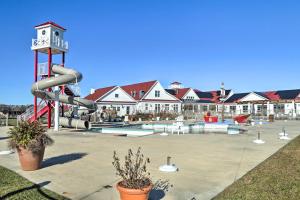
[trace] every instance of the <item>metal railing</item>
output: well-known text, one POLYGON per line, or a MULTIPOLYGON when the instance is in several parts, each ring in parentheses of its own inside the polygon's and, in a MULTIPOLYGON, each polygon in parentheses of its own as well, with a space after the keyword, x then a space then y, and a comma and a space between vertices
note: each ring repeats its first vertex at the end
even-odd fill
POLYGON ((56 37, 56 38, 52 40, 51 45, 49 39, 42 40, 40 39, 32 39, 32 48, 34 49, 38 48, 47 47, 49 46, 54 47, 65 50, 68 50, 69 46, 69 43, 67 41, 61 40, 62 39, 56 37))
MULTIPOLYGON (((25 120, 25 121, 29 119, 32 115, 33 117, 34 111, 34 106, 29 107, 28 110, 27 108, 25 112, 20 115, 17 116, 17 120, 19 121, 21 120, 25 120)), ((37 113, 38 112, 43 108, 45 107, 47 103, 44 100, 42 103, 38 105, 37 109, 37 113)))
POLYGON ((80 96, 81 93, 79 84, 77 83, 73 84, 69 84, 65 85, 67 86, 70 91, 71 89, 71 91, 74 95, 75 96, 80 96))

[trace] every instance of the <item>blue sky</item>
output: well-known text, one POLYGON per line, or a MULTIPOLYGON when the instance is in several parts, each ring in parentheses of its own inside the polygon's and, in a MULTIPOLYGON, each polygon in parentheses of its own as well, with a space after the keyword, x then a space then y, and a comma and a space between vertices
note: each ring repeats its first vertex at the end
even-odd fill
MULTIPOLYGON (((33 97, 30 92, 31 85, 33 81, 33 53, 30 49, 31 39, 37 37, 33 26, 51 20, 68 29, 64 38, 70 42, 70 49, 66 57, 66 65, 76 69, 82 73, 84 78, 80 84, 82 96, 87 95, 90 89, 113 85, 120 85, 151 80, 159 80, 166 88, 171 81, 181 81, 185 86, 206 90, 219 89, 221 81, 225 81, 225 87, 234 89, 235 92, 300 88, 300 1, 266 1, 257 0, 233 1, 227 0, 221 1, 201 0, 191 1, 159 0, 143 1, 139 0, 75 1, 32 1, 2 0, 0 4, 0 22, 1 26, 0 37, 1 44, 0 53, 0 67, 1 71, 0 82, 0 103, 15 104, 23 104, 32 103, 33 97)), ((46 61, 42 56, 41 61, 46 61)))

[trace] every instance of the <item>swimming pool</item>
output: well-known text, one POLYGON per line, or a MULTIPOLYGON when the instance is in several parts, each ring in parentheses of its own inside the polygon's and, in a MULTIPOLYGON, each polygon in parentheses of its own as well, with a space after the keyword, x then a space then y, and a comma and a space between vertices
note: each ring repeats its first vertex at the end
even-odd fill
POLYGON ((242 129, 237 125, 233 124, 229 121, 225 121, 224 123, 208 123, 200 122, 187 124, 181 123, 166 124, 162 123, 144 124, 136 124, 128 125, 120 127, 110 127, 92 128, 91 131, 107 134, 125 134, 129 136, 141 136, 150 135, 156 133, 160 133, 164 132, 169 133, 178 133, 176 134, 184 133, 193 134, 210 133, 214 133, 237 134, 241 133, 242 129))

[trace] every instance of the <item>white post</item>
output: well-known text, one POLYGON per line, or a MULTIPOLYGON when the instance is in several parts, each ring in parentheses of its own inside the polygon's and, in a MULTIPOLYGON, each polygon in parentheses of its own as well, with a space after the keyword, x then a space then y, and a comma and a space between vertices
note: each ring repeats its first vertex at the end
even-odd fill
POLYGON ((59 91, 60 93, 59 88, 59 86, 55 86, 54 93, 55 91, 55 109, 54 124, 54 131, 59 131, 59 91))
POLYGON ((268 100, 267 105, 267 116, 271 115, 270 114, 270 102, 268 100))
POLYGON ((296 116, 296 105, 294 99, 292 102, 292 112, 293 110, 292 115, 294 119, 296 116))
POLYGON ((248 114, 251 114, 251 104, 252 103, 248 102, 248 114))

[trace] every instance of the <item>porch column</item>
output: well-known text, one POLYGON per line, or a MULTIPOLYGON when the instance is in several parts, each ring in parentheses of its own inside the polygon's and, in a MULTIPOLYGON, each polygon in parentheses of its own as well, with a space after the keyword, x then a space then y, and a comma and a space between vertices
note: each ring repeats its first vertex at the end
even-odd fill
POLYGON ((292 116, 295 117, 296 117, 296 107, 295 100, 293 100, 292 103, 292 116))
POLYGON ((252 103, 248 102, 248 114, 251 114, 251 104, 252 103))
POLYGON ((267 105, 267 116, 271 115, 270 114, 270 102, 268 100, 267 105))

